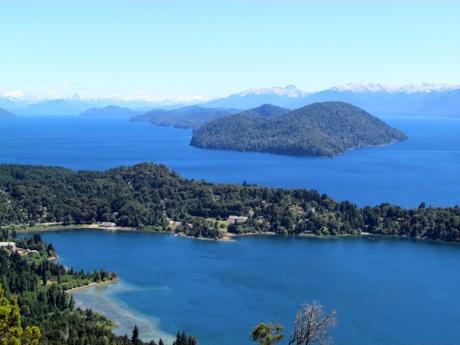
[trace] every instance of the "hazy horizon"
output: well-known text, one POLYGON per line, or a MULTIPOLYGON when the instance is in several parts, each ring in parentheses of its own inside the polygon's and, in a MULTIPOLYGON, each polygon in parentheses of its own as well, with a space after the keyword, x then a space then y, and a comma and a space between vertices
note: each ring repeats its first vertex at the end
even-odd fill
POLYGON ((0 15, 0 35, 4 53, 0 70, 0 96, 17 100, 74 98, 91 99, 147 99, 157 101, 174 98, 183 101, 213 99, 256 87, 296 85, 300 90, 311 92, 349 83, 370 82, 393 85, 430 83, 443 84, 460 84, 460 71, 457 67, 460 55, 457 33, 460 27, 460 4, 453 1, 392 1, 378 4, 361 1, 331 1, 327 3, 291 1, 253 1, 199 1, 195 3, 155 1, 133 1, 64 3, 56 1, 20 1, 2 4, 0 15))

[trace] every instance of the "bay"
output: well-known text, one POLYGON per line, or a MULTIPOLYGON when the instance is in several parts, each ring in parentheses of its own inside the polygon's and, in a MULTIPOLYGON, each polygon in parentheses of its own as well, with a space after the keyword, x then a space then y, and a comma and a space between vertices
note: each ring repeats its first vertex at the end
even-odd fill
POLYGON ((230 242, 201 241, 159 234, 79 230, 43 233, 44 239, 53 243, 60 255, 61 263, 78 269, 91 270, 102 268, 117 272, 121 279, 120 283, 99 288, 84 290, 75 296, 78 301, 100 308, 122 325, 121 332, 127 332, 136 324, 140 325, 142 336, 149 338, 184 330, 197 336, 202 345, 250 344, 249 335, 253 326, 262 321, 274 321, 284 323, 286 335, 291 332, 297 308, 303 302, 320 301, 328 310, 336 309, 339 323, 332 333, 336 344, 399 345, 416 344, 421 345, 458 344, 460 315, 460 280, 457 264, 460 260, 460 247, 456 245, 409 240, 380 238, 338 238, 334 239, 286 238, 271 236, 244 237, 230 242))

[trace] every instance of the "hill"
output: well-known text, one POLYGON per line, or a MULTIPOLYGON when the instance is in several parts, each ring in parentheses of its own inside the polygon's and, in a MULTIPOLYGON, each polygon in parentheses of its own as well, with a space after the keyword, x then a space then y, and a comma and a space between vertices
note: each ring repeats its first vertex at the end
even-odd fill
POLYGON ((268 118, 269 117, 273 117, 281 115, 288 113, 291 109, 284 108, 277 106, 269 104, 264 104, 260 106, 255 108, 249 109, 243 112, 239 113, 240 116, 256 116, 268 118))
POLYGON ((212 121, 194 132, 190 145, 202 148, 266 152, 281 154, 305 156, 333 156, 344 152, 349 149, 386 144, 406 139, 405 134, 389 126, 379 119, 356 107, 342 102, 324 102, 310 105, 273 117, 251 116, 244 112, 212 121))
POLYGON ((108 106, 100 108, 92 108, 85 111, 79 114, 80 116, 93 117, 131 117, 139 114, 141 112, 128 108, 116 106, 110 105, 112 106, 108 106))
POLYGON ((8 111, 2 108, 0 108, 0 119, 3 118, 10 118, 15 117, 15 115, 8 111))
POLYGON ((144 114, 133 117, 131 121, 146 121, 159 126, 183 128, 198 128, 204 124, 214 119, 238 112, 238 110, 231 109, 211 108, 207 108, 199 106, 189 106, 171 110, 161 109, 155 109, 144 114))

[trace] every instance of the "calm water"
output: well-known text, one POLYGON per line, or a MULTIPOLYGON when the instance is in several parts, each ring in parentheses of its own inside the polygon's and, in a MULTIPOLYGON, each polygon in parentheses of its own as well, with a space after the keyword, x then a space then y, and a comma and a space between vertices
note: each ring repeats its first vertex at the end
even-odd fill
POLYGON ((252 326, 261 321, 280 321, 290 331, 298 304, 307 301, 318 300, 329 309, 334 307, 338 314, 338 325, 333 333, 336 344, 398 345, 441 345, 458 344, 460 315, 460 277, 457 264, 460 260, 460 246, 403 240, 350 238, 334 239, 302 239, 270 237, 249 237, 230 242, 197 241, 165 235, 140 233, 113 233, 85 230, 47 233, 43 237, 54 244, 64 264, 88 270, 104 268, 118 272, 122 280, 120 284, 100 289, 90 289, 76 297, 81 301, 95 305, 123 323, 122 332, 130 330, 137 322, 146 336, 151 337, 160 331, 163 336, 183 329, 198 336, 201 345, 222 345, 249 344, 248 335, 252 326))
POLYGON ((102 169, 148 161, 165 164, 186 177, 217 182, 231 182, 240 183, 244 181, 268 186, 313 188, 341 200, 351 200, 361 205, 388 202, 410 207, 418 206, 421 201, 440 206, 460 204, 460 119, 391 117, 384 119, 390 124, 405 131, 410 139, 405 142, 383 147, 355 150, 335 158, 305 158, 256 153, 245 153, 197 149, 188 145, 192 131, 158 127, 144 123, 132 123, 125 119, 93 119, 73 117, 24 117, 0 121, 0 163, 40 164, 64 166, 76 169, 102 169))

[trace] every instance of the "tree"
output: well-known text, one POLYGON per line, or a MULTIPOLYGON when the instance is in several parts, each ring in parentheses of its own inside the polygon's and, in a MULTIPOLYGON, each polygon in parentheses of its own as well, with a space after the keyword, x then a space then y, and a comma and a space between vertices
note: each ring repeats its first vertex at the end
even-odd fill
POLYGON ((137 326, 138 325, 135 325, 133 330, 132 332, 131 343, 135 345, 139 343, 139 330, 137 326))
POLYGON ((294 344, 297 345, 314 345, 312 344, 322 345, 329 344, 331 339, 328 334, 328 329, 336 324, 336 312, 334 311, 328 314, 325 313, 322 305, 319 302, 315 301, 310 304, 302 304, 297 313, 294 333, 288 345, 294 344))
POLYGON ((254 327, 251 333, 251 340, 257 342, 261 345, 273 345, 280 341, 283 337, 282 331, 284 327, 280 324, 268 323, 261 323, 254 327))
POLYGON ((29 326, 24 329, 22 328, 20 309, 15 296, 9 298, 5 296, 4 290, 0 286, 0 345, 38 345, 40 340, 41 335, 40 328, 33 326, 29 326))

